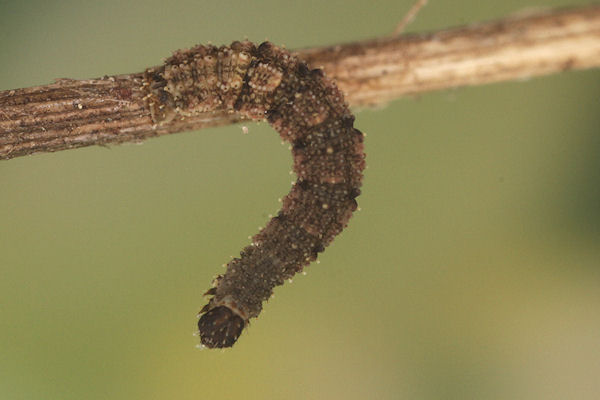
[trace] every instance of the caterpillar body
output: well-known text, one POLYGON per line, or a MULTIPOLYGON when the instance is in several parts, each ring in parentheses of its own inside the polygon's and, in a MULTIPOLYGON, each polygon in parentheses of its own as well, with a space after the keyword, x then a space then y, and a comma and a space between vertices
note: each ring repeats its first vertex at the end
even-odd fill
POLYGON ((221 47, 199 45, 189 49, 176 51, 162 66, 145 70, 143 85, 152 117, 156 124, 212 110, 226 110, 254 120, 267 120, 284 140, 292 143, 293 169, 298 178, 290 192, 282 201, 282 208, 241 252, 240 257, 229 261, 225 274, 218 276, 206 294, 213 296, 200 312, 198 327, 202 345, 211 348, 231 347, 251 320, 259 315, 263 302, 271 296, 274 287, 282 284, 316 258, 346 226, 357 205, 355 198, 359 195, 365 164, 363 148, 363 133, 353 127, 354 119, 336 85, 319 69, 311 69, 302 61, 287 51, 267 42, 258 45, 245 41, 221 47))

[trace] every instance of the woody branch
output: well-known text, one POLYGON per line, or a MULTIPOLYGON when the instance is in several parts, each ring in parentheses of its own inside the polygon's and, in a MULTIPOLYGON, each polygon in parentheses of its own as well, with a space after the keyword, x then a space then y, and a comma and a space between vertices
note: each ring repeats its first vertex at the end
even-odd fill
MULTIPOLYGON (((334 78, 352 108, 381 104, 403 96, 450 88, 534 77, 569 70, 600 67, 600 5, 568 10, 557 10, 424 34, 382 38, 333 46, 299 50, 298 54, 313 67, 323 68, 328 76, 334 78)), ((158 126, 154 125, 142 91, 141 72, 89 80, 62 79, 49 85, 0 92, 0 159, 87 146, 141 141, 155 136, 239 122, 240 116, 223 111, 211 112, 169 122, 158 126)))

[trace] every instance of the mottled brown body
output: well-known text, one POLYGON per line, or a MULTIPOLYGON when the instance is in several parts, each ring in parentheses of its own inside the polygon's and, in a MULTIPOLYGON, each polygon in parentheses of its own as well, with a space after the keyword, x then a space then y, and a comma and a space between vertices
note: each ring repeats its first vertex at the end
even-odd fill
POLYGON ((253 239, 251 244, 242 250, 241 255, 229 263, 225 274, 218 277, 207 293, 213 296, 204 308, 198 325, 202 344, 208 347, 228 347, 233 345, 250 319, 259 315, 263 302, 271 296, 273 288, 303 269, 344 229, 357 205, 355 198, 359 195, 364 165, 363 134, 352 126, 354 119, 335 84, 324 76, 321 70, 310 70, 307 65, 286 51, 266 42, 257 47, 249 42, 234 42, 228 47, 200 46, 175 52, 160 68, 147 70, 144 76, 148 102, 155 124, 201 112, 226 109, 254 120, 266 119, 292 147, 294 170, 298 178, 291 191, 283 200, 283 207, 253 239))

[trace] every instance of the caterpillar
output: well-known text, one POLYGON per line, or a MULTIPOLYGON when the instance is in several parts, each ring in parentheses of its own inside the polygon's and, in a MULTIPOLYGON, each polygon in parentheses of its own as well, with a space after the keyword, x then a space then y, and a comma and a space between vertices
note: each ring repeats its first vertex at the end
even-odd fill
POLYGON ((365 163, 362 132, 353 127, 354 118, 334 82, 326 77, 321 69, 310 69, 307 64, 289 52, 268 42, 257 45, 247 41, 237 41, 228 46, 199 45, 190 49, 178 50, 161 66, 148 69, 144 72, 143 87, 154 124, 159 124, 214 110, 225 110, 253 120, 266 120, 292 146, 293 168, 297 178, 289 194, 282 199, 282 208, 240 253, 240 257, 232 259, 227 265, 226 272, 215 279, 212 287, 204 294, 211 296, 209 302, 200 310, 198 326, 201 345, 210 348, 232 347, 251 319, 259 316, 263 302, 270 298, 274 287, 282 284, 314 260, 346 226, 357 205, 365 163))

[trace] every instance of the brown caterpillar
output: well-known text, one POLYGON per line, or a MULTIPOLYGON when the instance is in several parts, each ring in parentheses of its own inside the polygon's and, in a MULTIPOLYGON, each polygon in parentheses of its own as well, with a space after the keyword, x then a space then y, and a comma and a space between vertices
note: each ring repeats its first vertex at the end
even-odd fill
POLYGON ((325 77, 321 69, 312 69, 287 51, 265 42, 258 46, 246 41, 232 43, 229 47, 201 46, 177 51, 160 67, 146 70, 144 77, 144 90, 155 124, 212 110, 227 110, 255 120, 267 120, 292 147, 294 162, 293 168, 298 177, 290 192, 283 200, 283 207, 241 252, 241 256, 230 261, 225 274, 217 277, 207 294, 213 296, 202 310, 198 326, 202 345, 211 348, 231 347, 251 318, 259 316, 263 302, 271 296, 273 288, 303 269, 344 229, 357 205, 355 199, 359 194, 364 166, 363 134, 353 127, 354 119, 335 84, 325 77))

